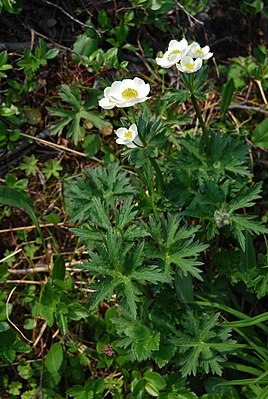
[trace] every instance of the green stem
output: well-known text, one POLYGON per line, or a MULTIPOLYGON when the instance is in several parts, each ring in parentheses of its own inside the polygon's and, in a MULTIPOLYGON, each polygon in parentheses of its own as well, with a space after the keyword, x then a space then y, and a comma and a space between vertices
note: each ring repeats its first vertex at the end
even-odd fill
POLYGON ((192 74, 186 74, 182 73, 181 75, 184 84, 191 94, 191 99, 198 119, 205 139, 205 148, 208 155, 210 152, 210 143, 209 134, 206 126, 205 125, 202 115, 199 108, 197 100, 194 93, 194 75, 192 74))
POLYGON ((208 131, 206 127, 201 113, 195 96, 192 93, 191 98, 192 102, 201 127, 204 135, 206 146, 206 150, 209 155, 210 149, 210 143, 208 131))
POLYGON ((151 157, 150 156, 150 161, 156 173, 157 186, 160 191, 164 191, 164 182, 163 178, 162 173, 155 159, 151 157))

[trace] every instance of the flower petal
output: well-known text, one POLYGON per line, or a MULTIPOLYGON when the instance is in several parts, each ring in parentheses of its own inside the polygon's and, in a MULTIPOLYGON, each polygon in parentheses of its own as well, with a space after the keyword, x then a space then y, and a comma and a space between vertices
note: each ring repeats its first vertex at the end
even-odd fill
POLYGON ((115 107, 116 105, 116 103, 107 97, 105 97, 99 101, 99 106, 103 108, 104 109, 111 109, 115 107))

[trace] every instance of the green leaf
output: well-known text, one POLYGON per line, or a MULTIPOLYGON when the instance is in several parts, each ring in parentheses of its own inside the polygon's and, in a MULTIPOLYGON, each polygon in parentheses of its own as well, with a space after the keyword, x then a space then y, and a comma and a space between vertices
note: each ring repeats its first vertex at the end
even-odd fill
POLYGON ((252 138, 251 139, 254 145, 261 147, 268 149, 268 118, 266 118, 255 128, 252 134, 252 138))
POLYGON ((101 145, 101 140, 99 136, 95 134, 90 134, 92 135, 87 136, 84 141, 83 144, 84 149, 87 156, 90 157, 94 156, 100 149, 101 145))
POLYGON ((45 55, 46 60, 47 59, 51 59, 55 58, 58 54, 59 53, 59 49, 54 48, 49 50, 48 50, 45 55))
POLYGON ((105 204, 114 204, 114 201, 124 200, 136 191, 131 184, 130 178, 128 177, 126 172, 122 170, 122 169, 117 162, 115 163, 109 164, 107 168, 99 167, 95 169, 91 168, 84 169, 84 178, 71 179, 65 186, 65 200, 69 216, 71 221, 85 222, 91 219, 92 205, 92 198, 95 197, 105 200, 105 204))
POLYGON ((233 94, 235 90, 234 80, 231 78, 226 84, 224 87, 222 94, 222 97, 220 107, 221 115, 223 119, 225 116, 232 99, 233 94))
POLYGON ((44 168, 43 166, 42 171, 46 177, 48 179, 53 176, 58 179, 59 179, 60 175, 59 172, 63 169, 60 163, 62 161, 53 159, 45 163, 44 168))
POLYGON ((141 295, 140 284, 144 285, 148 283, 155 284, 166 280, 157 268, 153 265, 143 267, 144 249, 144 243, 140 244, 137 248, 133 249, 133 244, 125 243, 117 233, 110 227, 108 230, 107 235, 103 237, 103 242, 96 246, 97 252, 89 252, 91 260, 89 263, 85 263, 83 267, 89 269, 92 275, 98 275, 98 280, 93 287, 97 289, 92 306, 93 308, 108 295, 108 300, 114 292, 119 291, 122 299, 122 305, 127 307, 133 318, 135 319, 137 315, 137 304, 139 301, 138 296, 141 295))
POLYGON ((51 346, 51 347, 46 357, 45 362, 45 366, 49 373, 53 374, 58 372, 62 364, 63 360, 63 351, 62 346, 60 343, 56 343, 51 346))
POLYGON ((261 198, 262 187, 262 183, 260 182, 256 184, 254 184, 250 187, 246 187, 241 190, 241 191, 237 193, 236 197, 229 203, 229 212, 232 212, 239 209, 246 207, 251 207, 255 204, 256 200, 261 198))
POLYGON ((9 389, 10 394, 18 396, 19 394, 20 396, 20 391, 22 387, 22 386, 21 382, 15 381, 14 381, 10 384, 9 389))
POLYGON ((145 389, 148 393, 150 395, 154 397, 158 397, 159 396, 159 392, 156 387, 152 384, 147 382, 145 385, 145 389))
POLYGON ((175 103, 184 103, 187 99, 191 97, 191 93, 187 90, 183 89, 181 90, 170 89, 167 93, 166 92, 162 98, 162 100, 167 102, 169 106, 175 103))
POLYGON ((165 379, 158 373, 150 371, 146 371, 144 374, 144 379, 149 383, 159 390, 161 390, 165 388, 167 384, 166 383, 165 379))
MULTIPOLYGON (((16 335, 15 331, 9 328, 9 329, 4 330, 1 332, 0 333, 0 348, 6 348, 4 349, 11 347, 14 343, 16 339, 16 335)), ((0 323, 2 324, 2 328, 7 328, 6 323, 0 323)))
POLYGON ((0 333, 5 332, 3 331, 8 331, 10 328, 9 324, 6 322, 0 322, 0 333))
MULTIPOLYGON (((75 41, 74 46, 74 51, 82 56, 87 57, 89 57, 94 51, 98 49, 98 46, 100 39, 97 34, 94 33, 92 29, 88 29, 84 34, 78 36, 75 41)), ((79 57, 75 54, 73 57, 77 62, 81 62, 81 57, 79 57)))
POLYGON ((64 281, 65 275, 65 262, 63 256, 59 256, 55 261, 53 266, 52 275, 52 279, 55 280, 60 280, 64 281))
POLYGON ((177 345, 180 352, 179 362, 181 366, 182 377, 184 377, 191 374, 196 375, 197 371, 202 370, 206 373, 212 372, 221 375, 223 367, 222 363, 226 358, 226 354, 231 351, 240 346, 230 339, 230 329, 220 326, 218 320, 219 314, 212 315, 207 313, 201 315, 188 311, 185 315, 181 323, 182 327, 176 334, 173 341, 175 345, 177 345))
POLYGON ((50 213, 50 214, 43 216, 43 219, 48 222, 51 223, 52 223, 57 226, 60 223, 61 217, 59 214, 54 213, 50 213))
POLYGON ((256 325, 263 322, 268 320, 268 312, 266 312, 254 317, 248 317, 247 319, 238 321, 226 322, 222 323, 223 326, 226 326, 236 328, 246 327, 256 325))
POLYGON ((37 218, 35 214, 34 207, 34 205, 30 198, 22 191, 17 189, 12 189, 8 187, 2 185, 1 187, 0 185, 0 204, 5 205, 12 207, 20 208, 26 211, 28 215, 36 226, 38 232, 42 241, 43 246, 45 247, 45 244, 43 235, 37 218))
POLYGON ((198 254, 207 248, 207 244, 200 244, 194 241, 195 234, 199 227, 188 227, 185 225, 181 225, 182 221, 182 217, 175 217, 171 214, 168 214, 166 219, 162 217, 161 222, 157 223, 152 217, 149 220, 149 230, 153 239, 156 243, 157 247, 153 246, 148 255, 152 258, 159 258, 163 260, 164 266, 164 276, 170 279, 175 272, 174 268, 174 264, 180 272, 185 276, 189 274, 201 280, 203 279, 200 277, 201 270, 195 266, 203 264, 197 260, 198 254))
POLYGON ((160 337, 160 333, 151 331, 149 328, 137 320, 130 319, 128 315, 119 317, 115 317, 111 319, 112 323, 114 324, 118 334, 122 338, 116 342, 116 346, 126 349, 130 347, 132 353, 139 362, 147 359, 153 357, 154 352, 159 350, 160 337))
POLYGON ((253 220, 255 216, 249 215, 247 215, 237 214, 232 216, 232 220, 231 231, 233 231, 234 235, 237 239, 238 240, 242 250, 245 251, 246 247, 246 237, 245 233, 247 232, 250 234, 255 234, 257 235, 262 234, 266 234, 268 233, 268 229, 261 224, 260 222, 253 220))
POLYGON ((176 349, 176 347, 172 344, 164 342, 160 342, 159 350, 155 352, 154 351, 153 358, 159 368, 161 368, 163 367, 170 362, 175 353, 176 349))
POLYGON ((91 111, 81 110, 81 117, 85 119, 87 121, 91 122, 96 128, 101 129, 108 126, 111 126, 110 122, 106 121, 103 119, 103 115, 98 114, 95 112, 91 111))
POLYGON ((7 51, 2 51, 0 54, 0 67, 1 67, 6 64, 8 56, 7 55, 7 51))

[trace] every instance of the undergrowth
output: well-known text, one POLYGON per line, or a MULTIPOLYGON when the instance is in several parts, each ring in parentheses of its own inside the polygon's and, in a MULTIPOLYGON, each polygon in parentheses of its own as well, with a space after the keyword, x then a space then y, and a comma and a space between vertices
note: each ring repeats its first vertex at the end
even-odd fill
MULTIPOLYGON (((217 52, 212 54, 213 44, 197 42, 186 29, 168 28, 169 18, 179 12, 192 22, 211 2, 191 2, 134 0, 115 14, 108 8, 96 11, 76 9, 76 18, 85 19, 71 49, 58 48, 42 39, 19 55, 1 51, 0 58, 1 97, 0 115, 1 179, 0 193, 2 236, 0 279, 0 398, 89 399, 116 398, 141 399, 155 397, 162 399, 264 399, 268 397, 267 315, 265 304, 268 288, 266 234, 267 230, 265 154, 268 147, 267 123, 267 50, 263 42, 246 57, 239 56, 224 64, 217 64, 217 52), (144 28, 154 28, 157 35, 164 33, 168 43, 161 41, 161 50, 143 38, 144 28), (51 71, 51 79, 45 82, 40 78, 45 70, 51 71)), ((267 13, 263 3, 242 1, 240 13, 267 13)), ((2 0, 2 13, 22 13, 23 2, 2 0)))

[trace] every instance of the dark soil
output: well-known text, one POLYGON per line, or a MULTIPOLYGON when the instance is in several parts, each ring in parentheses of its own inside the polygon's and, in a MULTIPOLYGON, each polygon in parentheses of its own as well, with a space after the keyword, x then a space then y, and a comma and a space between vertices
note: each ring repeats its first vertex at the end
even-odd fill
MULTIPOLYGON (((0 48, 15 52, 29 46, 41 36, 45 36, 46 40, 66 46, 71 47, 77 35, 86 28, 82 25, 90 18, 96 19, 98 12, 104 8, 114 21, 117 10, 128 9, 132 4, 128 1, 112 1, 60 0, 53 1, 43 0, 26 0, 24 4, 23 11, 17 15, 5 13, 1 15, 0 34, 0 48)), ((217 59, 225 60, 238 55, 245 56, 251 52, 254 47, 261 42, 268 42, 268 27, 267 20, 260 14, 250 14, 246 15, 241 12, 241 1, 221 0, 213 0, 207 9, 195 17, 205 24, 203 25, 196 23, 191 27, 188 19, 182 9, 163 15, 163 18, 169 19, 171 24, 179 24, 186 37, 198 40, 209 44, 217 59)), ((157 49, 163 49, 170 37, 155 28, 153 34, 150 30, 150 26, 143 26, 143 30, 147 31, 147 37, 157 49)))

